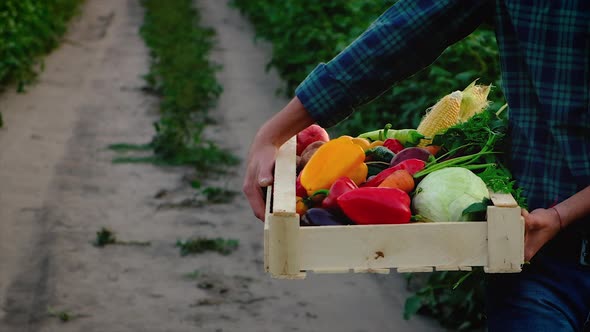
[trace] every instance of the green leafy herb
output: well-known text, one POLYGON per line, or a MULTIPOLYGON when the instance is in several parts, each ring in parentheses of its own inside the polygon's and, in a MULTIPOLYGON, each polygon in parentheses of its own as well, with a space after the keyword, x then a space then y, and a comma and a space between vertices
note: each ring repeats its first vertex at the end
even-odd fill
POLYGON ((500 112, 496 113, 490 110, 486 110, 473 116, 467 121, 451 127, 441 134, 436 135, 433 140, 433 145, 438 145, 447 152, 416 175, 425 175, 435 170, 450 166, 462 166, 474 171, 486 184, 492 191, 511 194, 520 206, 526 207, 526 200, 522 194, 522 190, 517 187, 511 173, 505 165, 503 153, 507 148, 505 140, 508 126, 507 116, 501 117, 500 112))
POLYGON ((486 110, 476 114, 467 121, 463 122, 451 127, 441 134, 435 135, 432 144, 439 146, 446 151, 455 151, 454 154, 470 154, 475 153, 485 148, 494 151, 502 150, 501 146, 504 142, 508 126, 507 120, 499 117, 495 113, 490 110, 486 110), (491 142, 490 137, 495 137, 491 142))

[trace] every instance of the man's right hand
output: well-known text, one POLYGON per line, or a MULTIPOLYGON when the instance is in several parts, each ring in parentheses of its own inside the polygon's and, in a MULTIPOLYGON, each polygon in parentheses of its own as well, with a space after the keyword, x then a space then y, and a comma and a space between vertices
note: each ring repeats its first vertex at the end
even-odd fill
POLYGON ((263 190, 273 183, 273 173, 274 165, 278 148, 272 144, 259 140, 258 134, 250 149, 245 177, 242 189, 248 200, 255 216, 264 222, 265 214, 265 203, 263 190))
POLYGON ((247 168, 242 190, 248 199, 254 214, 258 219, 264 221, 265 213, 265 202, 263 192, 265 188, 273 183, 273 171, 277 153, 279 148, 289 139, 315 122, 304 107, 297 97, 294 97, 284 108, 265 123, 262 126, 258 131, 252 143, 248 157, 247 164, 247 168))

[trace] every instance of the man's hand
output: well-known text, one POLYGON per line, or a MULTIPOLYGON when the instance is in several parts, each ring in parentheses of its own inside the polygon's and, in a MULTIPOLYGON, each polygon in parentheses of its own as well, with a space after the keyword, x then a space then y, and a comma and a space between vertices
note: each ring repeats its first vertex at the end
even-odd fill
POLYGON ((525 261, 530 261, 535 254, 550 240, 557 235, 561 229, 559 216, 556 210, 552 209, 544 209, 540 208, 529 212, 523 208, 522 215, 525 220, 525 261))
POLYGON ((263 190, 273 182, 273 170, 277 152, 278 150, 274 145, 255 139, 252 145, 248 159, 248 163, 242 190, 247 198, 254 214, 260 220, 264 221, 265 215, 265 203, 263 194, 263 190))
POLYGON ((273 184, 273 171, 277 153, 282 144, 302 130, 314 123, 313 119, 296 96, 283 109, 262 125, 258 131, 250 148, 247 164, 247 168, 242 190, 248 199, 254 215, 259 219, 264 221, 265 213, 265 203, 263 193, 263 188, 273 184))

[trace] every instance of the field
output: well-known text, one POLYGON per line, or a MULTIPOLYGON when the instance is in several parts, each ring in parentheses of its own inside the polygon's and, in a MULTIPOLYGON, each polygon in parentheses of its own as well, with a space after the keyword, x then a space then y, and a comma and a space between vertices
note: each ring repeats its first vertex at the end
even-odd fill
POLYGON ((58 38, 60 46, 44 57, 35 82, 26 83, 24 93, 20 93, 18 80, 5 83, 0 103, 5 125, 0 131, 0 177, 2 181, 0 207, 0 330, 9 332, 32 331, 319 331, 351 332, 385 330, 408 331, 439 331, 444 329, 433 318, 420 315, 406 321, 403 316, 405 301, 412 294, 403 275, 372 276, 361 274, 311 276, 300 282, 274 280, 263 269, 263 227, 250 212, 246 199, 239 194, 248 146, 260 124, 282 107, 289 97, 274 93, 286 83, 275 69, 265 70, 272 57, 272 44, 255 38, 254 25, 226 1, 170 1, 176 4, 193 5, 200 13, 199 25, 212 30, 210 53, 205 53, 216 83, 208 82, 207 87, 219 86, 200 112, 182 118, 207 122, 182 138, 184 154, 203 153, 199 160, 165 159, 155 143, 164 126, 153 126, 170 118, 166 95, 185 96, 181 88, 166 89, 154 61, 154 46, 146 40, 146 13, 149 1, 86 0, 69 22, 68 32, 58 38), (198 168, 197 161, 211 157, 216 164, 198 168))

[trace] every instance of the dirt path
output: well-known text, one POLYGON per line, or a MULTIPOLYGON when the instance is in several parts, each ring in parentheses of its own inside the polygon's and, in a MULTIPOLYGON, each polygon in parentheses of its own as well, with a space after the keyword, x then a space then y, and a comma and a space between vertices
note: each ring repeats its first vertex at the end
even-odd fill
MULTIPOLYGON (((49 56, 39 83, 30 87, 26 94, 5 93, 0 96, 0 106, 6 125, 0 135, 0 332, 42 331, 176 332, 191 331, 336 331, 340 332, 381 331, 439 331, 438 325, 422 319, 402 320, 401 312, 406 294, 402 276, 394 274, 384 277, 365 275, 310 275, 304 281, 285 281, 270 279, 262 270, 262 226, 250 213, 246 200, 240 196, 232 204, 186 209, 158 209, 162 203, 179 201, 188 194, 181 175, 188 170, 137 164, 112 164, 115 153, 104 148, 109 144, 123 142, 146 143, 151 137, 157 101, 140 91, 148 65, 147 51, 137 32, 143 15, 137 0, 87 0, 80 17, 76 19, 63 45, 49 56), (175 242, 192 236, 236 238, 240 241, 240 249, 227 257, 214 253, 181 257, 175 242), (100 249, 92 245, 96 233, 102 226, 111 227, 122 240, 150 241, 151 246, 110 246, 100 249), (48 308, 73 314, 74 320, 64 323, 48 314, 48 308), (162 198, 155 198, 163 191, 169 193, 162 198)), ((217 111, 221 125, 210 132, 225 138, 228 147, 243 158, 257 127, 287 101, 273 95, 280 83, 275 74, 265 74, 264 68, 270 52, 269 46, 252 44, 253 31, 244 19, 221 0, 198 1, 207 23, 218 31, 218 47, 214 55, 225 69, 218 75, 224 89, 217 111)), ((240 190, 243 168, 222 183, 240 190)))

